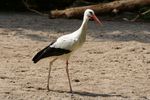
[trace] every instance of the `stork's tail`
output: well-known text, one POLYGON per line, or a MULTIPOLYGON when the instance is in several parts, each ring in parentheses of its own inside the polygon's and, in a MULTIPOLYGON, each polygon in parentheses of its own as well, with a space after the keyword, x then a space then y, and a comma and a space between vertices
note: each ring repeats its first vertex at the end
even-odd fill
POLYGON ((42 55, 38 53, 33 57, 32 61, 35 63, 37 63, 40 59, 40 55, 42 55))
POLYGON ((32 61, 35 63, 37 63, 42 57, 43 59, 43 55, 46 50, 48 47, 47 45, 47 47, 38 52, 33 58, 32 61))
POLYGON ((31 60, 35 63, 36 63, 41 59, 37 59, 35 55, 34 58, 31 60))

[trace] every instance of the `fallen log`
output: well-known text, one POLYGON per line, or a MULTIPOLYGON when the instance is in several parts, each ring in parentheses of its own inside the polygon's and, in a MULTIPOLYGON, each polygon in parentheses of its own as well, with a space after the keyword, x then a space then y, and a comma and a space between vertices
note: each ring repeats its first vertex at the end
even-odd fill
POLYGON ((146 5, 150 5, 150 0, 118 0, 116 1, 115 1, 107 3, 102 3, 94 5, 79 7, 70 8, 63 10, 52 10, 49 14, 49 18, 81 18, 85 9, 93 9, 97 15, 98 14, 111 13, 115 10, 115 11, 117 10, 118 12, 130 10, 135 8, 138 7, 146 5))

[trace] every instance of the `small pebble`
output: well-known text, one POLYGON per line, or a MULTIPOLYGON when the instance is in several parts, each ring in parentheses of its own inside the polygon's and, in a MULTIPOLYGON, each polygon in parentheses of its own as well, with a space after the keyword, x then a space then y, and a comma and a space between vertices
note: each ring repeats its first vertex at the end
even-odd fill
POLYGON ((76 79, 73 80, 76 82, 80 82, 80 80, 76 79))

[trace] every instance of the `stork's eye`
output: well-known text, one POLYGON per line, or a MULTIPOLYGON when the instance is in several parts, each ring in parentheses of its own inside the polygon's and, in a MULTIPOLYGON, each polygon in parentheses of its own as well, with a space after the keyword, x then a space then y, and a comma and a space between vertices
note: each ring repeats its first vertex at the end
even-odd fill
POLYGON ((89 12, 88 16, 91 20, 92 19, 93 13, 94 12, 89 12))
POLYGON ((92 12, 88 12, 92 15, 94 14, 92 12))

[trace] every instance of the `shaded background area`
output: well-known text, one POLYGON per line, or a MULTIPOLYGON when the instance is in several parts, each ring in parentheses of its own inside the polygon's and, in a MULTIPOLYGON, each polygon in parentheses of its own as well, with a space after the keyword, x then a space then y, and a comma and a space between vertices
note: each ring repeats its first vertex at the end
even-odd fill
MULTIPOLYGON (((28 6, 32 9, 46 13, 47 13, 51 10, 60 9, 64 9, 72 7, 81 6, 85 6, 99 3, 103 3, 115 1, 113 0, 25 0, 28 4, 28 6)), ((0 0, 0 11, 11 12, 9 11, 18 12, 28 12, 26 11, 30 12, 25 5, 24 6, 23 0, 0 0)), ((126 12, 127 11, 116 13, 118 14, 110 13, 105 14, 105 16, 114 17, 118 16, 119 15, 123 15, 124 17, 124 14, 129 16, 128 17, 128 18, 132 18, 136 16, 138 14, 145 11, 150 8, 149 6, 146 6, 142 7, 137 7, 131 10, 126 12)), ((150 19, 150 13, 147 13, 147 14, 141 17, 140 18, 148 20, 150 19)))
MULTIPOLYGON (((76 6, 82 6, 89 5, 97 3, 112 1, 114 0, 28 0, 27 2, 30 6, 31 8, 39 10, 46 10, 46 11, 54 9, 63 9, 67 7, 76 6)), ((0 3, 0 10, 7 11, 25 11, 27 10, 23 2, 23 0, 1 0, 0 3)))
MULTIPOLYGON (((50 41, 48 37, 49 37, 50 33, 56 34, 56 38, 64 34, 70 33, 78 29, 82 22, 82 20, 76 19, 70 19, 72 20, 64 19, 47 19, 47 17, 44 17, 39 15, 24 13, 20 14, 12 13, 6 14, 8 13, 0 13, 0 28, 9 29, 13 31, 17 31, 18 33, 14 35, 22 36, 20 37, 25 38, 29 38, 34 40, 43 41, 47 42, 50 41), (41 33, 40 35, 38 34, 32 34, 32 31, 37 31, 41 33), (25 32, 20 31, 23 29, 27 30, 31 30, 29 32, 23 31, 25 32)), ((129 22, 117 20, 115 21, 110 21, 105 18, 106 17, 98 17, 102 20, 103 26, 98 25, 98 24, 93 21, 91 21, 88 23, 89 27, 88 32, 87 34, 95 40, 98 41, 103 41, 107 40, 114 41, 120 41, 124 42, 131 41, 136 41, 144 43, 150 43, 150 33, 149 35, 150 29, 150 23, 148 22, 129 22)))
MULTIPOLYGON (((32 8, 40 10, 45 10, 58 9, 62 9, 71 5, 72 5, 75 0, 28 0, 27 2, 30 6, 32 8)), ((10 0, 0 0, 0 10, 7 11, 27 11, 27 10, 24 4, 23 5, 23 0, 12 0, 14 1, 10 0)))

